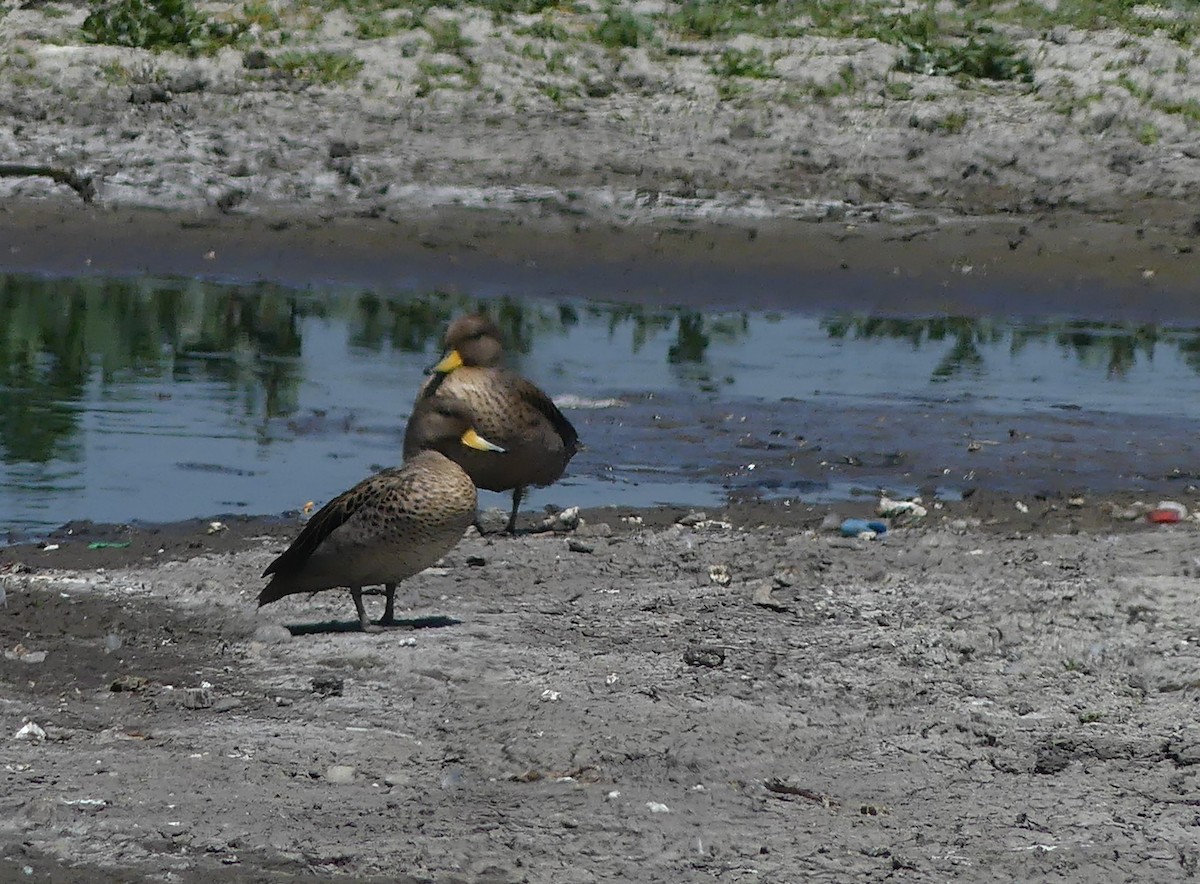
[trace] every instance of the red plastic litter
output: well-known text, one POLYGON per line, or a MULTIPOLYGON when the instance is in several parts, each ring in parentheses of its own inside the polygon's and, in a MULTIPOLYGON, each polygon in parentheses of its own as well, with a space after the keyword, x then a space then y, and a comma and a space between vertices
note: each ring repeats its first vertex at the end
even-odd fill
POLYGON ((1177 510, 1163 508, 1165 509, 1156 509, 1148 512, 1146 517, 1149 522, 1159 524, 1178 523, 1181 519, 1180 514, 1177 510))

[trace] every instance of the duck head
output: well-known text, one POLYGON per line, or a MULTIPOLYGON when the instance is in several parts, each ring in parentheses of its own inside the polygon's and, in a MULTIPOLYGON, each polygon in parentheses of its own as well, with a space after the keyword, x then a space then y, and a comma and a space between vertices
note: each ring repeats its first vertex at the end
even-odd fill
POLYGON ((481 314, 468 314, 456 318, 447 329, 445 340, 446 355, 431 370, 437 373, 446 374, 462 366, 477 367, 497 367, 503 362, 503 345, 499 328, 487 317, 481 314))

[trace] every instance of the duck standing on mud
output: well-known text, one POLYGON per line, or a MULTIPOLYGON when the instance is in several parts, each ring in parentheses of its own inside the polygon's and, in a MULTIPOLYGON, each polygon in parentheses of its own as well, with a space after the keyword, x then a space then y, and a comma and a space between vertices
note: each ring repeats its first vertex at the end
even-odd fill
MULTIPOLYGON (((456 318, 448 328, 445 338, 446 356, 432 368, 433 376, 423 385, 414 410, 427 400, 449 396, 462 401, 469 407, 474 425, 481 434, 505 449, 503 454, 492 454, 460 447, 450 454, 480 488, 497 492, 512 491, 512 507, 506 531, 514 534, 519 504, 528 486, 547 486, 558 480, 580 446, 575 428, 546 394, 529 380, 502 367, 504 354, 500 331, 490 319, 478 313, 456 318)), ((405 435, 404 454, 408 457, 420 444, 411 418, 405 435)))
POLYGON ((429 567, 456 545, 477 515, 477 487, 455 460, 461 447, 489 456, 500 456, 505 450, 477 433, 467 406, 444 396, 419 403, 408 425, 405 462, 399 467, 380 471, 332 500, 313 515, 290 547, 270 564, 262 576, 273 576, 258 598, 259 607, 291 594, 345 587, 350 590, 362 630, 372 630, 362 599, 363 586, 383 584, 386 596, 385 610, 379 626, 394 623, 394 600, 397 583, 429 567))

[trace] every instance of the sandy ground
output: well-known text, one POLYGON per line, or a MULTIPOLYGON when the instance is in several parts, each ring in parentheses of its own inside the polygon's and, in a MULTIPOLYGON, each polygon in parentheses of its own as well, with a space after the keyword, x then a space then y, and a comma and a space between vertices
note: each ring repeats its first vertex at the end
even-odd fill
POLYGON ((1193 877, 1200 862, 1197 803, 1196 528, 1113 521, 1100 509, 1035 504, 1027 530, 1015 530, 1008 502, 986 510, 940 513, 870 543, 815 529, 819 511, 770 522, 767 508, 672 524, 673 513, 608 514, 569 535, 470 536, 437 567, 409 581, 407 627, 357 634, 347 593, 297 597, 255 613, 258 575, 294 528, 251 526, 232 540, 183 531, 162 540, 164 554, 137 548, 65 553, 113 558, 112 567, 46 568, 54 553, 15 548, 5 554, 7 605, 1 612, 0 879, 11 880, 276 880, 313 872, 392 881, 793 880, 1173 880, 1193 877), (45 737, 16 738, 26 722, 36 722, 45 737))

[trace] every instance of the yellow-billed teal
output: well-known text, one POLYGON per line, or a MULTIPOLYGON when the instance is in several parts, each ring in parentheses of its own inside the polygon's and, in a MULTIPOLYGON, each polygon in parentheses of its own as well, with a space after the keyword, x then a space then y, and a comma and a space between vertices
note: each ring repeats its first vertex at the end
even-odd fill
MULTIPOLYGON (((481 434, 506 450, 501 454, 487 454, 461 447, 450 454, 480 488, 493 491, 512 491, 512 508, 506 531, 513 534, 520 502, 527 486, 545 486, 557 481, 580 446, 576 430, 548 396, 528 379, 502 367, 504 351, 500 331, 490 319, 478 313, 460 316, 450 324, 445 337, 445 357, 432 368, 433 375, 422 388, 416 404, 450 395, 470 408, 473 424, 481 434)), ((411 419, 405 437, 405 456, 416 450, 418 443, 411 419)))
POLYGON ((387 595, 382 624, 394 623, 394 598, 397 583, 429 567, 456 545, 476 517, 477 493, 471 479, 455 461, 459 448, 499 456, 504 450, 476 432, 468 407, 452 399, 440 397, 419 404, 408 426, 413 445, 401 467, 383 470, 336 497, 314 514, 289 548, 269 565, 263 575, 273 577, 258 597, 259 607, 291 594, 345 587, 350 590, 362 629, 370 629, 362 598, 363 586, 383 584, 387 595))

